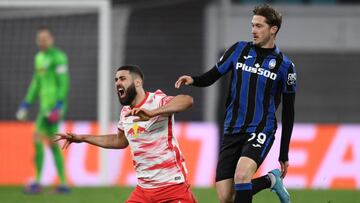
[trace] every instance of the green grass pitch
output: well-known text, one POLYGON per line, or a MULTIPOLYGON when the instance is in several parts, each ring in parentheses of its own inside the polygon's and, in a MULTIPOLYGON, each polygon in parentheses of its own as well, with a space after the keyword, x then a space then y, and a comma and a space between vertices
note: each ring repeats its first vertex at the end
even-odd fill
MULTIPOLYGON (((67 195, 59 195, 54 193, 52 188, 45 188, 42 194, 36 195, 26 195, 22 193, 22 187, 16 186, 0 186, 0 202, 3 203, 120 203, 125 201, 131 192, 133 188, 125 187, 78 187, 72 188, 72 192, 67 195)), ((360 190, 289 190, 292 198, 292 203, 360 203, 360 190)), ((216 193, 214 188, 192 188, 199 203, 217 203, 216 193)), ((270 192, 269 190, 265 190, 256 195, 253 199, 253 203, 278 203, 279 201, 274 193, 270 192)))

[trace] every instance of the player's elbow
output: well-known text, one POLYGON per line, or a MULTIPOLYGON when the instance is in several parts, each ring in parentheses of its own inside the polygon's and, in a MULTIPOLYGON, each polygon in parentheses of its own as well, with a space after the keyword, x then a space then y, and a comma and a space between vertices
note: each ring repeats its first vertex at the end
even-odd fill
POLYGON ((193 97, 192 97, 188 95, 183 95, 184 99, 186 102, 184 102, 188 105, 186 105, 188 109, 189 108, 192 107, 194 102, 194 101, 193 97))
POLYGON ((129 143, 127 142, 118 142, 116 146, 113 148, 118 149, 124 149, 128 147, 129 143))
POLYGON ((128 143, 120 146, 119 147, 118 149, 124 149, 128 147, 130 145, 128 143))

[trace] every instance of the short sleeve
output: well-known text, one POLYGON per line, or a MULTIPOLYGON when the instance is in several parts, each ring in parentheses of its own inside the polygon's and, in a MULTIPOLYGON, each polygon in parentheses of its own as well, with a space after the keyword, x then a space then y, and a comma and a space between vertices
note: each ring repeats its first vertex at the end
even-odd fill
POLYGON ((120 130, 124 131, 123 121, 121 117, 120 117, 117 127, 118 130, 120 130))
POLYGON ((162 98, 160 102, 160 106, 163 106, 170 102, 174 97, 172 96, 166 96, 162 98))
POLYGON ((124 106, 121 111, 120 114, 119 122, 118 122, 117 126, 118 130, 120 130, 124 131, 124 123, 125 115, 129 110, 130 108, 126 106, 124 106))
POLYGON ((170 102, 173 98, 173 96, 169 96, 164 93, 160 90, 158 90, 154 92, 154 101, 158 104, 158 108, 159 107, 163 106, 170 102))
POLYGON ((291 63, 284 75, 283 80, 283 87, 282 92, 285 93, 294 93, 296 92, 297 76, 295 68, 295 65, 292 63, 291 63))

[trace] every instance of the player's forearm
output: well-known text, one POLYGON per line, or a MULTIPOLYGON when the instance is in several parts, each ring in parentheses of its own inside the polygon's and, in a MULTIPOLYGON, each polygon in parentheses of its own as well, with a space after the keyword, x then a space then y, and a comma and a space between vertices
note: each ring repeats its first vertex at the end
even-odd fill
POLYGON ((59 78, 58 77, 59 85, 59 93, 58 100, 64 102, 67 96, 69 89, 69 78, 68 74, 64 74, 66 73, 62 74, 58 76, 59 78))
POLYGON ((293 128, 294 120, 294 108, 295 94, 284 94, 283 97, 283 101, 282 122, 282 133, 281 140, 280 153, 279 160, 282 161, 288 161, 289 143, 290 145, 291 136, 293 128))
POLYGON ((154 109, 154 113, 157 117, 157 115, 172 114, 174 113, 183 111, 189 108, 193 105, 193 99, 191 96, 185 95, 176 95, 171 101, 165 105, 155 110, 154 109))
POLYGON ((212 69, 205 73, 200 76, 192 76, 192 77, 194 81, 192 85, 194 86, 201 87, 206 87, 211 85, 216 81, 222 76, 220 72, 218 71, 216 67, 213 67, 212 69))
POLYGON ((83 135, 82 137, 82 141, 99 147, 113 149, 122 149, 127 147, 128 145, 127 141, 119 138, 117 134, 109 134, 107 135, 101 135, 97 136, 91 135, 83 135))
POLYGON ((36 74, 34 74, 34 75, 31 82, 26 95, 25 97, 25 101, 30 104, 34 103, 34 101, 38 94, 39 90, 39 82, 36 74))

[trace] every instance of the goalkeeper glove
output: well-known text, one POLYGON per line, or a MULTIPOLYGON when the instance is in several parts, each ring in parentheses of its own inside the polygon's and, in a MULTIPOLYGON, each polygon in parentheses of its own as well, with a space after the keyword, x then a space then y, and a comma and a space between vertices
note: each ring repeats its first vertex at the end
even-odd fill
POLYGON ((23 101, 20 106, 17 112, 16 111, 16 116, 17 120, 24 121, 27 119, 27 114, 29 107, 30 109, 30 104, 28 102, 24 101, 23 101))
POLYGON ((47 117, 48 122, 52 124, 57 123, 60 119, 60 111, 62 106, 62 102, 60 101, 59 100, 56 104, 55 108, 51 111, 47 117))

